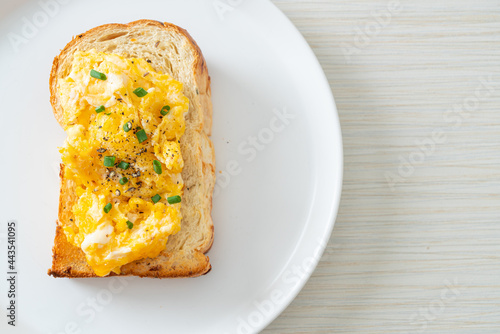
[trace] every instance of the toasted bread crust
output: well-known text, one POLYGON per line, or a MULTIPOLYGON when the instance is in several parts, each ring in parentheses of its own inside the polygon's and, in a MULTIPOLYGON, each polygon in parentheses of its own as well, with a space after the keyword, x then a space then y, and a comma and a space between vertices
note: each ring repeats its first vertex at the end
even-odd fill
MULTIPOLYGON (((122 267, 120 275, 117 275, 113 272, 108 276, 134 276, 156 278, 173 278, 196 277, 208 273, 211 269, 209 258, 200 252, 195 252, 187 253, 181 251, 173 254, 164 252, 154 259, 146 258, 128 264, 122 267)), ((84 254, 81 249, 73 245, 68 242, 61 226, 56 226, 56 234, 53 251, 53 266, 47 273, 54 277, 80 278, 91 277, 98 277, 86 262, 84 254)))
MULTIPOLYGON (((140 29, 157 29, 183 41, 186 52, 193 56, 193 65, 190 72, 193 87, 186 87, 186 83, 176 78, 185 84, 185 88, 195 89, 196 93, 191 92, 190 105, 186 122, 186 133, 181 140, 181 149, 185 154, 185 169, 189 168, 189 177, 184 194, 199 200, 193 204, 183 202, 183 217, 180 235, 170 237, 165 250, 153 259, 147 258, 138 260, 122 266, 120 275, 160 278, 196 277, 205 274, 211 270, 209 259, 205 254, 211 249, 214 235, 211 215, 213 190, 215 183, 215 156, 212 142, 208 137, 211 131, 212 115, 210 80, 205 60, 197 44, 185 30, 173 24, 147 20, 140 20, 125 24, 107 24, 92 29, 73 38, 53 61, 49 84, 54 115, 59 124, 64 128, 63 111, 59 104, 57 92, 58 80, 64 70, 71 62, 74 51, 89 48, 93 41, 109 32, 120 35, 140 29), (193 226, 202 229, 202 240, 191 241, 189 233, 193 226)), ((73 218, 71 208, 77 200, 73 183, 64 177, 64 166, 61 165, 60 179, 61 184, 58 219, 53 250, 52 268, 48 270, 48 274, 57 277, 97 277, 86 261, 83 251, 67 241, 61 224, 73 218)), ((175 67, 172 73, 175 79, 175 67)), ((117 275, 111 272, 110 276, 117 275)))

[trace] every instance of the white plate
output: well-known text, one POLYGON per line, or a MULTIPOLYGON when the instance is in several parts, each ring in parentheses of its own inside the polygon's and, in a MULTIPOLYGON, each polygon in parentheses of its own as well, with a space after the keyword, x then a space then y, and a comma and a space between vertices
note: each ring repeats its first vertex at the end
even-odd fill
MULTIPOLYGON (((339 202, 342 177, 342 149, 340 128, 331 91, 319 64, 305 41, 284 15, 269 2, 264 0, 162 1, 43 0, 29 2, 20 7, 11 1, 3 5, 0 29, 0 98, 1 104, 0 143, 1 152, 0 223, 0 270, 2 277, 7 270, 6 225, 10 218, 18 221, 18 245, 17 328, 8 327, 4 316, 0 321, 0 332, 25 333, 142 333, 255 333, 260 331, 284 310, 302 288, 316 265, 331 234, 339 202), (187 29, 199 44, 205 55, 211 76, 214 109, 213 138, 216 150, 218 183, 213 205, 213 219, 215 223, 215 242, 209 254, 213 267, 209 274, 198 279, 158 280, 134 278, 120 280, 116 278, 67 280, 50 278, 46 273, 51 264, 51 254, 58 201, 58 148, 66 136, 53 118, 49 101, 48 80, 53 58, 72 36, 104 23, 127 22, 143 18, 169 21, 187 29)), ((5 310, 7 299, 7 283, 3 278, 0 282, 1 308, 5 310)))

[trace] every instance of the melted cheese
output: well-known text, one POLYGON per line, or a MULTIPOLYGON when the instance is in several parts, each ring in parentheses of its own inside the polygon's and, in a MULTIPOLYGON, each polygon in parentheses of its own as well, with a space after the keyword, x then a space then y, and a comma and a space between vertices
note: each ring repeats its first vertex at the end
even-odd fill
POLYGON ((81 248, 85 253, 89 247, 97 244, 100 249, 104 245, 109 242, 111 238, 111 234, 114 230, 112 225, 108 223, 104 223, 98 227, 95 231, 91 233, 86 235, 83 242, 81 244, 81 248))

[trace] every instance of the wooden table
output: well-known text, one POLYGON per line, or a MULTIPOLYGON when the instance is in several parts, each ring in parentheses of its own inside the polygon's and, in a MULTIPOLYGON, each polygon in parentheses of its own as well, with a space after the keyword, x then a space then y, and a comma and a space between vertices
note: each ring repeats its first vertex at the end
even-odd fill
POLYGON ((262 333, 500 333, 500 15, 500 2, 496 0, 420 0, 416 1, 342 0, 294 1, 275 0, 275 4, 289 17, 309 42, 328 77, 338 108, 343 133, 345 156, 344 186, 340 208, 333 235, 318 267, 301 293, 282 315, 262 333))

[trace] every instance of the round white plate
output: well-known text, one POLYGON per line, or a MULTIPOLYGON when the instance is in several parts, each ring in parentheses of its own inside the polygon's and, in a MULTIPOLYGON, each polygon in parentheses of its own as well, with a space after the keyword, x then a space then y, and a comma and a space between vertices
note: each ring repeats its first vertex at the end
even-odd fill
MULTIPOLYGON (((330 237, 340 198, 342 178, 342 149, 340 129, 333 97, 323 72, 310 48, 295 28, 271 2, 263 0, 157 1, 48 0, 28 1, 22 5, 10 0, 0 7, 0 150, 1 154, 0 173, 0 276, 7 275, 6 229, 8 220, 17 220, 17 263, 16 328, 9 326, 5 316, 0 321, 0 332, 15 333, 161 333, 246 334, 259 332, 281 313, 299 292, 314 269, 330 237), (161 280, 134 278, 75 279, 55 279, 45 274, 51 265, 52 247, 58 203, 58 148, 66 136, 54 119, 49 101, 48 79, 53 59, 73 36, 101 24, 113 22, 124 23, 143 18, 172 22, 188 30, 198 43, 206 58, 212 80, 214 114, 212 139, 215 145, 218 177, 213 206, 215 241, 209 254, 213 268, 209 274, 195 279, 161 280)), ((6 279, 0 279, 0 306, 4 312, 8 301, 6 279)))

